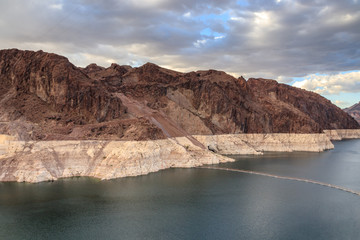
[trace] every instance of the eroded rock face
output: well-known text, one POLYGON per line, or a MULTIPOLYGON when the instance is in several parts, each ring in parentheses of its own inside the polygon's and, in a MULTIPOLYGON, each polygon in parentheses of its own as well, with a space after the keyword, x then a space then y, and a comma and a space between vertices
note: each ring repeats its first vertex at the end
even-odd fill
MULTIPOLYGON (((119 134, 119 129, 108 130, 114 126, 121 125, 120 130, 128 125, 134 124, 143 129, 148 123, 140 119, 118 123, 108 122, 117 119, 123 119, 126 112, 126 108, 119 99, 107 91, 106 86, 97 80, 91 78, 80 69, 74 66, 64 57, 40 51, 36 52, 12 49, 0 51, 0 92, 1 96, 0 117, 2 122, 9 122, 9 124, 0 126, 1 131, 17 136, 22 139, 77 139, 98 138, 111 133, 117 138, 127 137, 125 133, 126 129, 119 134), (89 131, 80 135, 73 134, 73 130, 79 128, 88 129, 89 131), (98 128, 104 129, 97 136, 93 134, 98 128), (107 123, 105 127, 103 123, 103 121, 107 123)), ((135 138, 141 138, 142 133, 130 134, 135 138)), ((153 136, 160 137, 164 136, 157 133, 153 136)))
POLYGON ((60 178, 79 176, 89 176, 104 179, 110 179, 128 176, 135 176, 142 175, 172 167, 193 167, 205 164, 217 164, 222 162, 235 161, 233 159, 209 152, 192 144, 193 143, 184 137, 173 139, 166 139, 151 141, 32 141, 28 142, 24 141, 13 141, 7 144, 7 154, 0 156, 0 181, 37 182, 53 180, 60 178))
POLYGON ((317 94, 278 83, 273 80, 235 78, 221 71, 212 70, 182 73, 163 68, 151 63, 135 68, 113 64, 107 68, 92 64, 84 68, 75 67, 63 56, 37 51, 0 50, 0 132, 26 140, 84 139, 131 140, 161 139, 168 137, 177 137, 198 134, 275 133, 319 133, 324 129, 359 128, 359 124, 353 119, 326 99, 317 94))
POLYGON ((104 86, 93 80, 73 65, 64 57, 53 54, 45 53, 41 51, 36 52, 13 50, 0 51, 1 83, 7 83, 3 85, 3 90, 14 89, 16 96, 25 95, 31 95, 37 97, 58 112, 71 111, 77 111, 79 115, 82 115, 86 121, 95 121, 100 122, 120 117, 126 110, 119 99, 110 95, 106 90, 104 86))
POLYGON ((344 111, 351 115, 359 124, 360 122, 360 101, 359 103, 355 104, 352 106, 348 108, 344 109, 344 111))
POLYGON ((339 108, 331 103, 330 101, 316 93, 293 87, 284 84, 280 84, 273 80, 261 79, 256 79, 250 78, 247 82, 248 86, 257 98, 263 107, 272 113, 272 119, 275 119, 279 126, 278 133, 290 128, 290 132, 296 132, 301 128, 304 132, 321 131, 325 129, 348 129, 359 128, 358 124, 339 108), (295 117, 298 121, 293 121, 295 117), (283 106, 282 108, 278 106, 283 106))
POLYGON ((356 139, 360 138, 360 129, 334 129, 330 130, 324 130, 324 132, 330 140, 337 140, 337 141, 345 139, 356 139))
MULTIPOLYGON (((11 141, 12 137, 0 135, 0 151, 2 146, 4 156, 0 154, 0 181, 37 182, 53 180, 60 178, 79 176, 89 176, 104 179, 110 179, 128 176, 134 176, 146 174, 168 168, 181 167, 194 167, 206 164, 216 164, 224 162, 234 161, 234 159, 226 157, 219 154, 260 154, 264 151, 279 151, 283 152, 302 151, 320 152, 334 147, 326 134, 286 134, 235 134, 199 136, 193 136, 199 141, 205 145, 206 149, 201 148, 185 137, 172 138, 150 141, 11 141)), ((358 132, 348 131, 347 135, 360 136, 358 132)))

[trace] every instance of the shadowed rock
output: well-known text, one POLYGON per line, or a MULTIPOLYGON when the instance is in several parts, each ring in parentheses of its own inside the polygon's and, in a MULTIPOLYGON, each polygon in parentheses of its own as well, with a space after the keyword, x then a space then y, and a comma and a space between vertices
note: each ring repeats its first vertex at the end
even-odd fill
POLYGON ((221 71, 211 70, 182 73, 163 68, 151 63, 135 68, 113 64, 107 68, 91 64, 85 68, 79 68, 70 63, 65 57, 40 51, 36 52, 12 49, 0 51, 0 132, 16 136, 20 139, 28 140, 75 139, 140 140, 197 135, 248 133, 318 133, 325 129, 344 129, 359 128, 359 124, 346 113, 318 94, 278 83, 273 80, 235 78, 221 71))
POLYGON ((344 111, 351 115, 356 121, 360 123, 360 102, 356 104, 355 104, 352 106, 348 108, 345 108, 344 111))

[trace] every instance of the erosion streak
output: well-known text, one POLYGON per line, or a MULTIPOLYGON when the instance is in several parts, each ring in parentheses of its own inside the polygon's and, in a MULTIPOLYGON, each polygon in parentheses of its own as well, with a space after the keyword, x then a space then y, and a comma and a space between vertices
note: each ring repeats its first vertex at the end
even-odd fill
POLYGON ((198 168, 209 169, 228 171, 244 173, 269 177, 273 178, 289 180, 301 182, 310 183, 319 185, 331 188, 336 189, 350 193, 360 196, 360 192, 359 192, 349 189, 339 186, 331 184, 321 182, 309 179, 298 178, 292 177, 282 176, 259 172, 247 170, 236 169, 226 168, 214 167, 206 166, 198 167, 198 168))

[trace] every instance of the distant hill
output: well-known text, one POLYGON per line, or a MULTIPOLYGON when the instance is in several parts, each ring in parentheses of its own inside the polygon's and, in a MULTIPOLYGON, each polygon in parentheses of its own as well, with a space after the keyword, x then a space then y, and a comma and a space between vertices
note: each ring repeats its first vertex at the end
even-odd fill
POLYGON ((41 51, 26 51, 12 49, 0 51, 0 133, 10 134, 24 140, 81 139, 145 140, 199 134, 270 133, 318 133, 325 129, 345 129, 360 128, 359 124, 347 114, 328 100, 318 94, 283 84, 267 79, 253 79, 235 78, 221 71, 211 70, 182 73, 163 68, 151 63, 135 68, 113 64, 107 68, 92 64, 85 68, 79 68, 70 63, 67 58, 54 54, 41 51))
POLYGON ((345 108, 344 111, 351 115, 355 120, 360 123, 360 102, 356 104, 355 104, 352 106, 348 108, 345 108))

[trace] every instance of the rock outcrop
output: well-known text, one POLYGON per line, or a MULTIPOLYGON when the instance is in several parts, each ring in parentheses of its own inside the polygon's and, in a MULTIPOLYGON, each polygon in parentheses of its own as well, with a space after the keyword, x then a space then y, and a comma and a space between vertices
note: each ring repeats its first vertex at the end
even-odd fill
POLYGON ((3 93, 10 90, 14 90, 15 97, 30 96, 36 97, 50 108, 58 112, 75 112, 87 122, 100 122, 120 117, 126 110, 121 103, 120 99, 114 97, 106 91, 105 87, 89 77, 68 61, 65 57, 40 51, 37 52, 27 51, 14 50, 0 51, 1 86, 2 86, 1 92, 3 93))
MULTIPOLYGON (((220 154, 230 155, 237 154, 261 154, 264 152, 291 152, 296 151, 319 152, 334 148, 327 134, 294 134, 276 133, 274 134, 238 134, 216 135, 209 135, 207 136, 203 135, 193 136, 211 150, 220 154)), ((357 138, 360 138, 359 134, 357 138)))
POLYGON ((321 133, 323 129, 355 129, 360 127, 356 121, 320 95, 279 83, 273 80, 235 78, 221 71, 212 70, 182 73, 163 68, 151 63, 135 68, 113 64, 107 68, 92 64, 85 68, 79 68, 70 63, 66 58, 55 54, 12 49, 0 51, 0 133, 12 135, 21 140, 146 140, 185 136, 196 142, 190 135, 205 135, 251 133, 321 133))
POLYGON ((324 132, 330 140, 336 140, 351 139, 355 139, 360 138, 360 129, 335 129, 333 130, 324 130, 324 132))
POLYGON ((360 102, 356 104, 355 104, 352 106, 348 108, 345 108, 344 111, 351 115, 359 124, 360 122, 360 102))
POLYGON ((303 132, 309 132, 327 129, 348 129, 359 128, 357 123, 339 108, 331 103, 329 100, 315 93, 283 84, 279 84, 275 80, 257 79, 250 78, 247 82, 248 86, 259 100, 261 104, 267 111, 272 113, 272 122, 277 121, 282 128, 279 132, 286 132, 286 130, 290 130, 290 132, 300 132, 297 130, 305 128, 303 132), (298 121, 293 121, 294 117, 298 119, 298 121), (284 106, 281 108, 277 106, 284 106), (309 125, 312 125, 311 129, 309 125))
POLYGON ((23 51, 13 49, 0 51, 0 131, 15 136, 19 139, 27 140, 78 139, 96 139, 100 138, 111 139, 132 139, 136 140, 164 138, 163 132, 144 118, 130 119, 126 117, 126 107, 122 104, 121 99, 108 92, 104 84, 91 78, 78 68, 73 65, 65 58, 59 55, 41 52, 23 51))
POLYGON ((172 167, 191 167, 234 160, 219 154, 261 154, 265 151, 321 151, 334 148, 329 139, 350 138, 359 135, 359 130, 336 130, 340 129, 360 129, 359 124, 350 116, 324 98, 317 94, 278 83, 273 80, 235 78, 221 71, 211 70, 182 73, 163 68, 151 63, 135 68, 113 64, 107 68, 92 64, 84 68, 79 68, 70 63, 66 58, 55 54, 12 49, 0 51, 0 133, 4 134, 0 138, 0 181, 19 181, 36 182, 74 176, 88 176, 107 179, 145 174, 172 167), (323 129, 330 129, 325 135, 323 129))
POLYGON ((218 154, 260 154, 264 151, 310 151, 317 152, 333 148, 333 146, 325 134, 236 134, 232 135, 200 136, 195 136, 207 149, 201 148, 185 137, 169 138, 160 140, 138 141, 12 141, 11 137, 0 136, 0 147, 6 150, 6 154, 0 156, 0 181, 37 182, 54 180, 61 178, 79 176, 88 176, 105 179, 142 175, 168 168, 179 167, 194 167, 206 164, 215 164, 235 160, 218 154))

